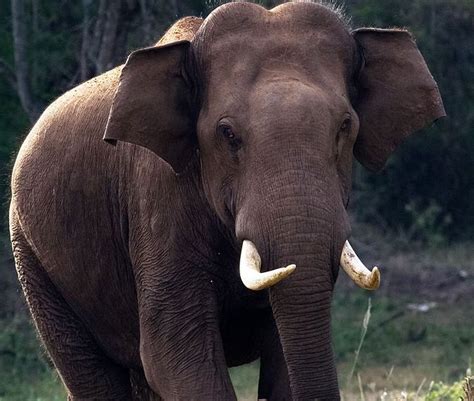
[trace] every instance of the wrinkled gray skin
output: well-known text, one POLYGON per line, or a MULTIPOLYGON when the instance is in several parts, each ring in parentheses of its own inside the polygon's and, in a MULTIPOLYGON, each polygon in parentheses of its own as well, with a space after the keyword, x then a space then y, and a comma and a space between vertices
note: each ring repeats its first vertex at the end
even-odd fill
POLYGON ((338 400, 339 393, 330 332, 330 303, 342 246, 349 234, 346 212, 350 189, 352 154, 373 171, 380 168, 400 141, 444 113, 436 85, 407 31, 362 29, 351 33, 339 15, 319 3, 288 3, 269 11, 255 4, 232 3, 219 7, 205 21, 189 18, 178 22, 157 47, 134 52, 125 65, 85 83, 62 96, 47 109, 22 146, 13 172, 10 217, 11 234, 18 274, 38 332, 66 386, 70 400, 137 400, 130 386, 130 372, 148 385, 165 400, 235 400, 227 368, 261 358, 259 397, 274 400, 338 400), (243 287, 238 274, 240 247, 245 238, 257 244, 265 271, 293 263, 298 266, 292 276, 267 291, 252 292, 243 287))

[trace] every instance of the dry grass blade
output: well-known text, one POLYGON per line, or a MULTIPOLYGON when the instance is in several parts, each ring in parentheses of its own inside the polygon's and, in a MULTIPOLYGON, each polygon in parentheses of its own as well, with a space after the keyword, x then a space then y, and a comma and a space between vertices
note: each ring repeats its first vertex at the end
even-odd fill
POLYGON ((371 298, 369 298, 368 301, 368 305, 362 324, 361 338, 360 339, 359 345, 356 351, 354 361, 350 372, 347 379, 347 380, 348 385, 353 376, 359 357, 360 351, 364 342, 367 332, 368 326, 370 321, 371 313, 371 298))
POLYGON ((415 395, 415 399, 418 399, 418 397, 425 382, 426 382, 426 378, 423 378, 423 379, 418 388, 415 395))
POLYGON ((360 374, 357 374, 358 382, 360 393, 361 401, 365 401, 365 396, 364 394, 362 382, 360 374))

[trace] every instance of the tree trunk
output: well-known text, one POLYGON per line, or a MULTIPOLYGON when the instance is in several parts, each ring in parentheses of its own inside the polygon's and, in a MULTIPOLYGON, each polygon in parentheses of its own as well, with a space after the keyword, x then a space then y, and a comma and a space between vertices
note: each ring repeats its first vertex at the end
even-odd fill
POLYGON ((106 18, 99 51, 96 64, 96 73, 100 74, 111 68, 114 64, 114 56, 117 34, 118 25, 120 17, 121 1, 110 1, 106 13, 106 18))
POLYGON ((152 36, 150 8, 148 7, 147 0, 139 0, 140 6, 140 11, 141 17, 142 29, 144 41, 147 45, 152 43, 152 36))
POLYGON ((90 12, 89 8, 92 0, 83 0, 82 3, 83 12, 82 31, 82 39, 80 57, 80 80, 81 82, 86 80, 90 77, 89 72, 89 59, 90 37, 89 31, 90 19, 90 12))
POLYGON ((98 54, 100 49, 102 36, 106 18, 107 0, 101 0, 98 7, 97 16, 95 20, 94 28, 90 45, 87 49, 88 53, 88 59, 92 62, 95 70, 90 72, 94 75, 97 73, 97 64, 98 54))
POLYGON ((39 0, 31 0, 32 20, 31 24, 32 28, 32 48, 31 46, 33 59, 31 61, 31 72, 30 83, 32 88, 36 88, 36 85, 38 81, 38 75, 40 68, 37 61, 38 47, 40 34, 39 21, 39 0))
POLYGON ((178 18, 180 13, 178 0, 171 0, 170 3, 171 6, 172 20, 174 20, 178 18))
POLYGON ((14 53, 16 84, 17 91, 23 108, 27 114, 31 122, 35 122, 39 116, 40 112, 40 107, 34 99, 31 89, 30 75, 28 59, 27 33, 25 7, 24 1, 20 0, 11 0, 14 53))
POLYGON ((7 81, 16 92, 17 90, 16 77, 15 72, 4 60, 0 59, 0 73, 3 73, 7 81))

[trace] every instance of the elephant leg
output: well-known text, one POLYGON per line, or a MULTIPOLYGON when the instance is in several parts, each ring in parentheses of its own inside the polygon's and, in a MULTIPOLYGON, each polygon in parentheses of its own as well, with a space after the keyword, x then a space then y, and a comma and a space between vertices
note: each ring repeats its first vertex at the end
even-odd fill
POLYGON ((289 401, 292 399, 287 368, 284 357, 277 329, 272 315, 271 314, 266 322, 266 329, 261 351, 260 370, 258 390, 258 399, 272 401, 289 401))
POLYGON ((92 401, 105 400, 128 401, 132 400, 129 374, 127 370, 120 367, 115 364, 103 354, 87 329, 70 308, 50 280, 41 264, 34 254, 24 237, 18 224, 13 223, 11 225, 13 251, 18 275, 26 300, 39 335, 67 390, 69 401, 92 401))
POLYGON ((236 399, 226 364, 219 327, 218 312, 215 291, 216 283, 203 273, 191 266, 185 266, 181 272, 175 267, 162 269, 149 276, 145 273, 153 270, 144 268, 143 285, 139 285, 138 291, 141 339, 140 340, 140 354, 146 378, 153 390, 158 393, 166 400, 187 400, 231 401, 236 399))

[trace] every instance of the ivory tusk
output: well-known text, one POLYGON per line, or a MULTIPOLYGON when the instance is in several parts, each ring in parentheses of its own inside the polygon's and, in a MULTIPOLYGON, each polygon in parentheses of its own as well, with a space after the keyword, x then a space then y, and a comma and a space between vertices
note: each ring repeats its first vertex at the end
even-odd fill
POLYGON ((380 284, 380 273, 378 267, 374 267, 372 271, 368 270, 355 253, 348 241, 346 241, 341 254, 340 264, 351 279, 360 287, 369 290, 374 290, 378 288, 380 284))
POLYGON ((242 246, 240 261, 240 274, 243 284, 249 289, 257 291, 267 288, 276 284, 290 275, 295 270, 296 265, 292 264, 286 267, 280 268, 262 273, 261 272, 261 259, 255 245, 250 240, 244 240, 242 246))

